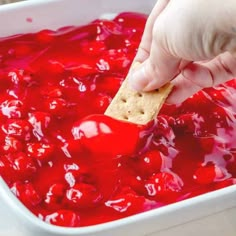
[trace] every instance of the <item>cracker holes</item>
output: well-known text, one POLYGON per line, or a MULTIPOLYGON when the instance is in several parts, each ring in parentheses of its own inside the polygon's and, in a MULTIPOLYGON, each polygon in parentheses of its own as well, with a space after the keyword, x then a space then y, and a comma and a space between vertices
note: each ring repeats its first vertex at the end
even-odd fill
POLYGON ((139 98, 143 97, 143 94, 142 93, 137 93, 138 97, 141 97, 139 98))
POLYGON ((127 103, 127 98, 123 97, 122 96, 121 100, 123 103, 127 103))
POLYGON ((140 109, 139 112, 142 116, 143 115, 145 114, 145 111, 142 109, 140 109))
POLYGON ((123 119, 125 120, 129 120, 129 117, 127 115, 123 115, 123 119))

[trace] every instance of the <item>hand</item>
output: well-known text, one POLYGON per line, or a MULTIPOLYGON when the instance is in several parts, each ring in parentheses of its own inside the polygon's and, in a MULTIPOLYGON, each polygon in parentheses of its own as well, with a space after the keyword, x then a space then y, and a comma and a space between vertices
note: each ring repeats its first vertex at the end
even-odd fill
POLYGON ((140 91, 149 91, 160 87, 170 81, 174 84, 174 89, 167 100, 168 103, 180 103, 190 96, 203 88, 215 86, 226 81, 231 79, 236 76, 236 7, 235 0, 226 0, 223 2, 219 0, 158 0, 148 19, 135 61, 141 62, 140 66, 131 71, 129 78, 132 87, 140 91))

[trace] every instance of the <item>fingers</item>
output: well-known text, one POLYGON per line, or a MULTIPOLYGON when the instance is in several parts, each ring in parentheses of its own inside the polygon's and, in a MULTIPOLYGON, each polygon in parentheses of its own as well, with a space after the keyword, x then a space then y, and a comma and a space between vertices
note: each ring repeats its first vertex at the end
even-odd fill
POLYGON ((161 46, 160 42, 156 42, 154 38, 151 47, 150 56, 138 67, 133 70, 129 77, 129 82, 133 88, 139 91, 149 91, 153 90, 162 86, 168 82, 172 79, 180 72, 181 68, 185 67, 190 61, 181 60, 180 58, 176 58, 167 53, 161 46))
POLYGON ((182 73, 177 76, 172 82, 174 86, 173 90, 167 99, 166 102, 170 104, 177 104, 182 102, 192 95, 199 91, 203 88, 202 84, 206 85, 211 84, 212 86, 212 78, 211 74, 208 69, 203 66, 199 64, 191 63, 182 71, 182 73))
POLYGON ((183 69, 181 74, 180 74, 174 79, 172 83, 174 84, 174 89, 168 98, 166 103, 174 104, 183 102, 186 99, 200 90, 204 88, 215 86, 225 82, 235 77, 236 75, 236 58, 231 55, 231 54, 227 52, 220 55, 214 59, 208 62, 204 63, 192 63, 187 66, 183 69))
POLYGON ((135 61, 142 62, 146 60, 149 57, 150 49, 152 41, 152 34, 153 28, 155 21, 159 15, 165 8, 169 2, 171 0, 158 0, 156 4, 148 18, 145 28, 142 38, 139 48, 139 49, 135 58, 135 61))
POLYGON ((164 27, 165 29, 165 21, 159 22, 158 20, 160 15, 167 6, 170 0, 159 0, 156 5, 151 14, 147 22, 143 36, 142 41, 141 39, 140 47, 136 56, 134 62, 137 61, 142 63, 138 68, 133 69, 129 75, 129 82, 133 88, 139 91, 148 91, 153 90, 160 87, 175 77, 180 71, 182 67, 183 67, 190 62, 172 56, 168 51, 165 38, 166 37, 164 27), (158 24, 158 27, 155 27, 155 24, 158 24))

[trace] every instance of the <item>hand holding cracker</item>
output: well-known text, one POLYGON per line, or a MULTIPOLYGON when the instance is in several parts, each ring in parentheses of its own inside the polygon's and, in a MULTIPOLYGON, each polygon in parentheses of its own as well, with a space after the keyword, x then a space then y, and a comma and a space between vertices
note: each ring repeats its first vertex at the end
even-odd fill
MULTIPOLYGON (((154 119, 157 115, 166 99, 172 88, 172 84, 167 84, 161 88, 148 92, 139 92, 133 89, 130 85, 128 80, 129 78, 129 74, 122 84, 118 92, 105 112, 105 115, 121 120, 127 121, 138 124, 145 124, 154 119)), ((139 63, 136 63, 131 66, 131 70, 132 69, 139 66, 139 63)))
POLYGON ((173 91, 167 99, 167 103, 179 103, 203 88, 210 87, 217 85, 231 79, 236 76, 236 29, 235 25, 236 19, 236 7, 235 0, 226 0, 222 6, 222 0, 178 0, 174 1, 166 0, 158 0, 156 5, 150 15, 147 22, 142 40, 135 61, 139 61, 143 64, 130 75, 130 81, 133 88, 139 91, 150 91, 162 86, 171 80, 174 86, 173 91))

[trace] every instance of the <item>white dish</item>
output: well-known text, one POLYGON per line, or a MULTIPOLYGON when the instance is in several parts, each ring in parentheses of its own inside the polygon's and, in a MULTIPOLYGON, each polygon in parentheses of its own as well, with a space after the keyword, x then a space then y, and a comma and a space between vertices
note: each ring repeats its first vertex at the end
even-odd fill
MULTIPOLYGON (((211 235, 218 236, 223 235, 232 236, 236 235, 236 186, 232 186, 177 203, 154 210, 112 222, 94 226, 69 229, 46 224, 32 214, 15 198, 6 185, 4 181, 0 177, 0 236, 8 236, 12 235, 25 236, 39 235, 56 236, 62 235, 91 236, 129 236, 133 235, 138 236, 178 236, 189 235, 193 236, 206 235, 211 235)), ((2 37, 19 33, 30 32, 34 32, 45 28, 56 29, 63 26, 70 25, 78 25, 86 23, 106 13, 118 13, 124 11, 129 11, 150 12, 156 0, 118 0, 120 1, 112 0, 50 0, 46 1, 34 0, 2 6, 0 9, 0 34, 2 37)))

